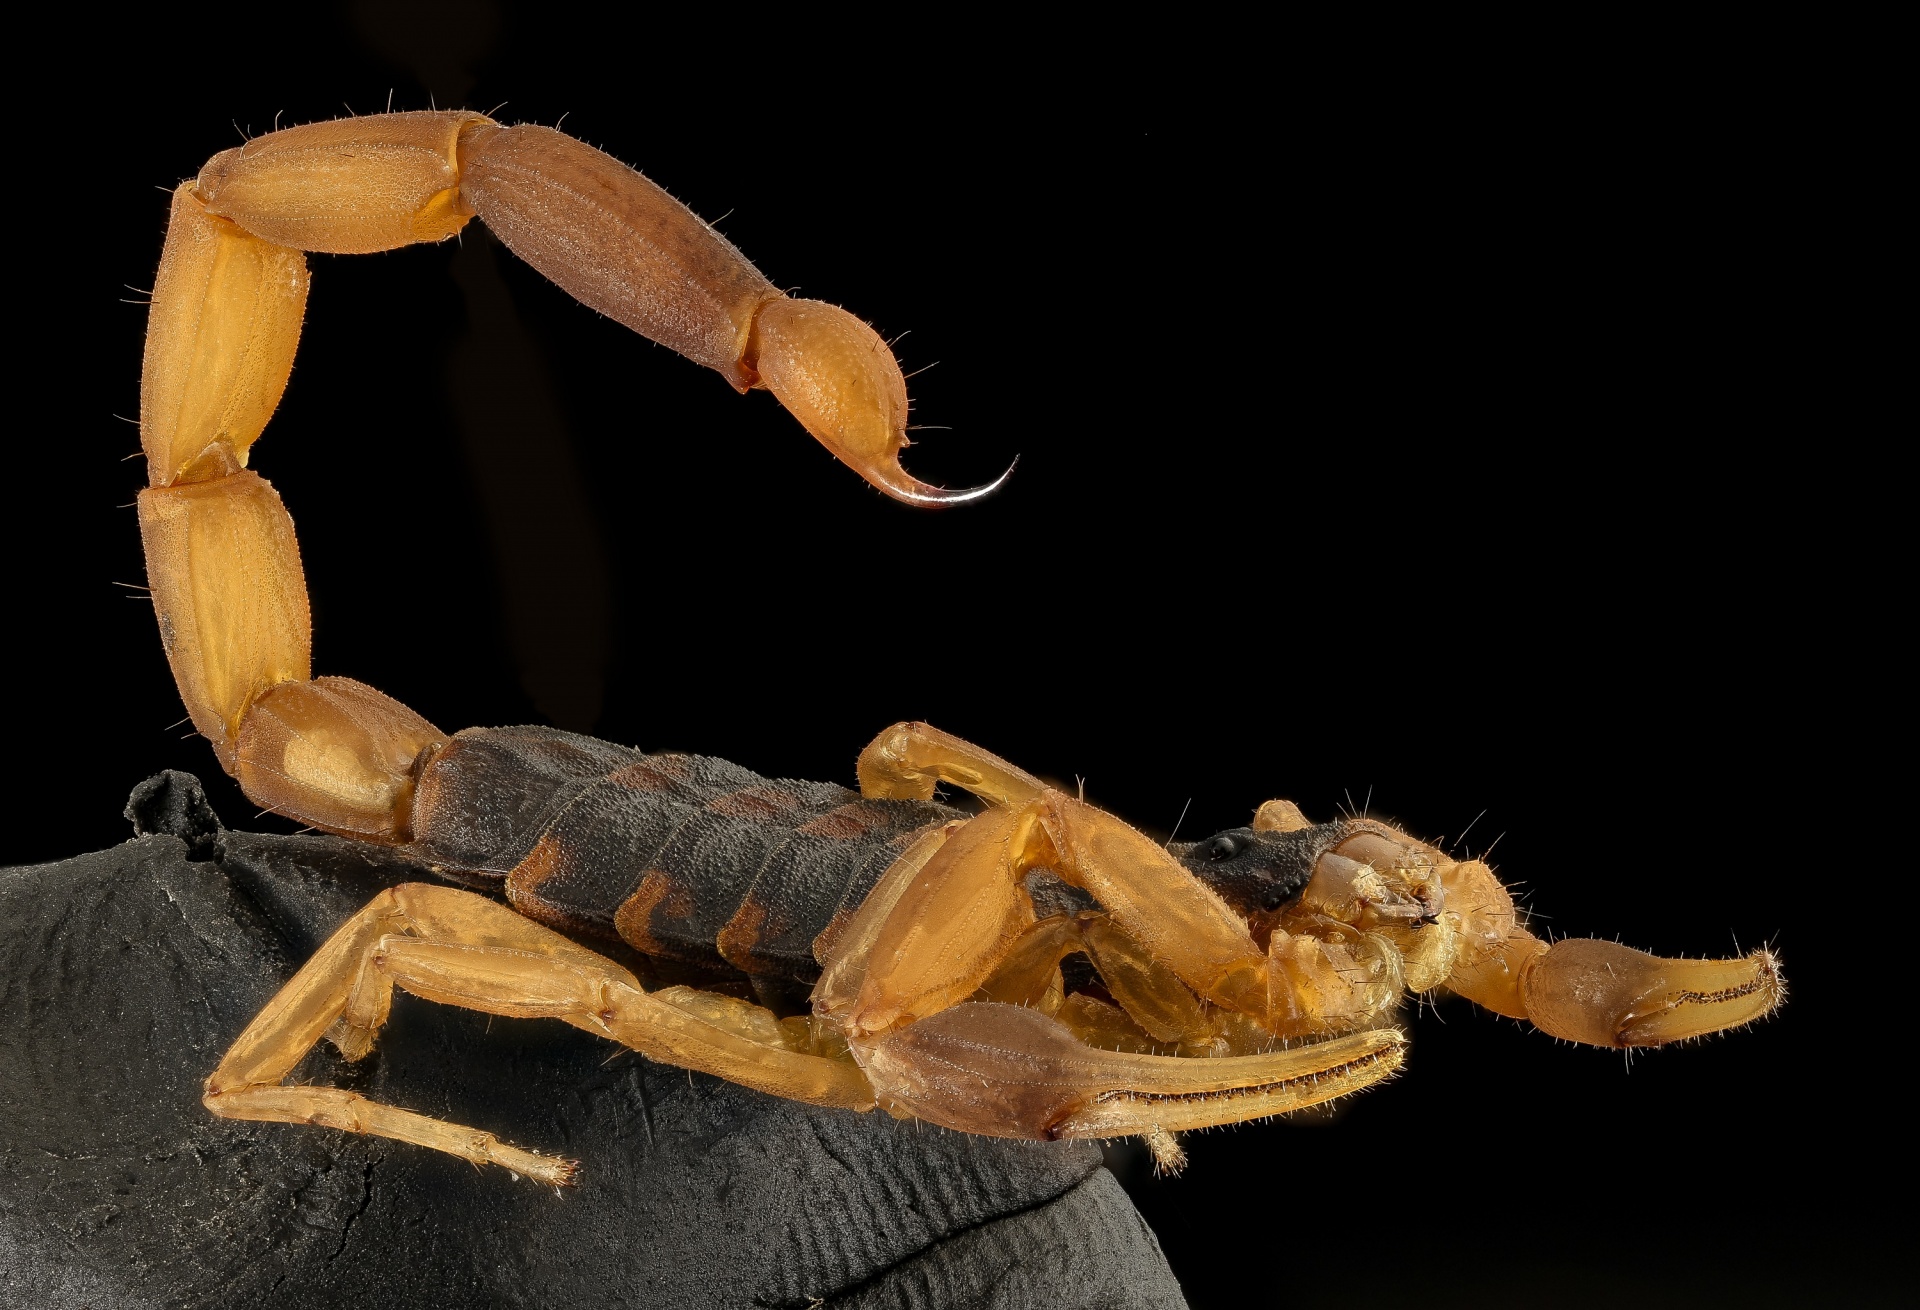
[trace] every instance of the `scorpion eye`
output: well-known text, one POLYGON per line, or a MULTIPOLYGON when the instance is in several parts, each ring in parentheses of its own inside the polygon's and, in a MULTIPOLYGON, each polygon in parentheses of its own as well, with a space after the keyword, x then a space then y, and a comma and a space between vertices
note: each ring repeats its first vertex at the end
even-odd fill
POLYGON ((1244 850, 1244 843, 1234 836, 1224 834, 1211 839, 1208 846, 1207 857, 1211 862, 1231 858, 1244 850))
POLYGON ((1275 885, 1267 888, 1267 894, 1260 898, 1260 908, 1270 913, 1280 908, 1301 893, 1296 889, 1289 891, 1283 885, 1275 885))

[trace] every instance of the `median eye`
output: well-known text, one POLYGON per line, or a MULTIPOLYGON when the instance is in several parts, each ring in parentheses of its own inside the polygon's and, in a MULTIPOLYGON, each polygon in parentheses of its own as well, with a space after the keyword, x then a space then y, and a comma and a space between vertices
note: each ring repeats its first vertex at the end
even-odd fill
POLYGON ((1208 861, 1217 861, 1232 858, 1238 854, 1245 848, 1245 844, 1239 839, 1229 835, 1221 835, 1210 840, 1207 851, 1208 861))

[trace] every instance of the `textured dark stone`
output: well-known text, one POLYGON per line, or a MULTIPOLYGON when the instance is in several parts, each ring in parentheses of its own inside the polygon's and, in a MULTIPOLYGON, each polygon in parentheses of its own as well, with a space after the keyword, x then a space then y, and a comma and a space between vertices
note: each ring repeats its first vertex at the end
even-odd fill
POLYGON ((507 1021, 401 998, 375 1055, 357 1067, 318 1051, 297 1074, 498 1132, 511 1142, 584 1160, 581 1186, 564 1195, 418 1148, 323 1130, 214 1120, 199 1104, 200 1084, 233 1037, 314 945, 376 889, 418 874, 390 855, 335 839, 222 832, 186 774, 144 783, 132 807, 149 836, 62 863, 0 871, 0 1303, 45 1306, 629 1305, 662 1306, 954 1306, 1145 1307, 1183 1304, 1156 1242, 1089 1144, 1002 1142, 871 1115, 812 1109, 645 1061, 557 1023, 507 1021))
POLYGON ((133 824, 137 837, 163 833, 177 837, 187 844, 190 858, 203 861, 211 857, 214 842, 225 830, 211 806, 198 779, 191 774, 169 768, 134 786, 122 814, 133 824))

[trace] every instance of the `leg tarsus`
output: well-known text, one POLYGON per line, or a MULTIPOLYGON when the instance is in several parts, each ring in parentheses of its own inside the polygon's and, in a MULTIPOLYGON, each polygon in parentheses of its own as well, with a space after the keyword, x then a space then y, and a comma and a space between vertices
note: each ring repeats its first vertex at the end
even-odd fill
POLYGON ((1150 1126, 1142 1135, 1154 1159, 1156 1175, 1176 1175, 1183 1171, 1188 1161, 1186 1153, 1175 1135, 1156 1124, 1150 1126))
POLYGON ((256 1086, 226 1091, 207 1090, 202 1103, 218 1117, 313 1125, 404 1141, 457 1155, 476 1165, 497 1164, 541 1182, 559 1186, 572 1185, 579 1168, 578 1161, 541 1155, 502 1142, 494 1135, 377 1102, 343 1089, 327 1087, 256 1086))
POLYGON ((1268 1009, 1267 961, 1243 920, 1223 899, 1172 858, 1162 846, 1116 818, 1073 797, 1050 789, 1037 801, 1041 825, 1057 855, 1051 866, 1066 880, 1091 892, 1119 929, 1198 994, 1229 1009, 1264 1018, 1268 1009))
POLYGON ((962 788, 994 807, 1006 807, 1031 801, 1046 789, 1040 780, 978 746, 921 722, 902 722, 883 730, 863 749, 855 767, 863 795, 874 798, 930 800, 940 781, 962 788))

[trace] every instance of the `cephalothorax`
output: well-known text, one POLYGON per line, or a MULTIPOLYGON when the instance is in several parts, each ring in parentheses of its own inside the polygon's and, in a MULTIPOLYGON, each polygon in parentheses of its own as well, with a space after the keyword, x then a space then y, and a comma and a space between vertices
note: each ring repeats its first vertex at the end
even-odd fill
POLYGON ((153 303, 142 388, 142 438, 151 477, 139 511, 161 634, 190 716, 252 800, 304 823, 399 849, 449 880, 503 891, 506 902, 450 886, 410 883, 383 893, 340 929, 248 1027, 207 1082, 214 1113, 383 1134, 563 1183, 574 1165, 336 1088, 282 1084, 322 1036, 356 1059, 370 1050, 394 988, 498 1014, 558 1018, 661 1060, 811 1103, 916 1117, 974 1133, 1031 1138, 1146 1136, 1165 1163, 1178 1158, 1174 1132, 1308 1107, 1380 1081, 1400 1065, 1403 1040, 1390 1018, 1407 993, 1445 988, 1572 1040, 1625 1047, 1680 1040, 1753 1020, 1778 1004, 1783 984, 1769 952, 1723 961, 1661 960, 1603 940, 1538 941, 1491 870, 1366 819, 1314 825, 1283 800, 1262 805, 1250 826, 1167 847, 971 744, 911 722, 883 731, 858 760, 859 789, 761 778, 717 759, 643 753, 544 728, 475 729, 449 736, 370 686, 310 673, 306 592, 290 520, 276 493, 245 464, 287 381, 305 307, 305 250, 356 254, 449 237, 477 214, 515 251, 581 300, 747 388, 767 387, 837 456, 896 499, 939 506, 985 494, 933 489, 904 473, 906 385, 886 343, 844 309, 784 296, 713 230, 639 174, 558 131, 439 112, 381 115, 286 129, 219 155, 177 193, 153 303), (581 943, 620 940, 662 964, 650 981, 581 943), (935 802, 940 782, 972 794, 977 814, 935 802))

